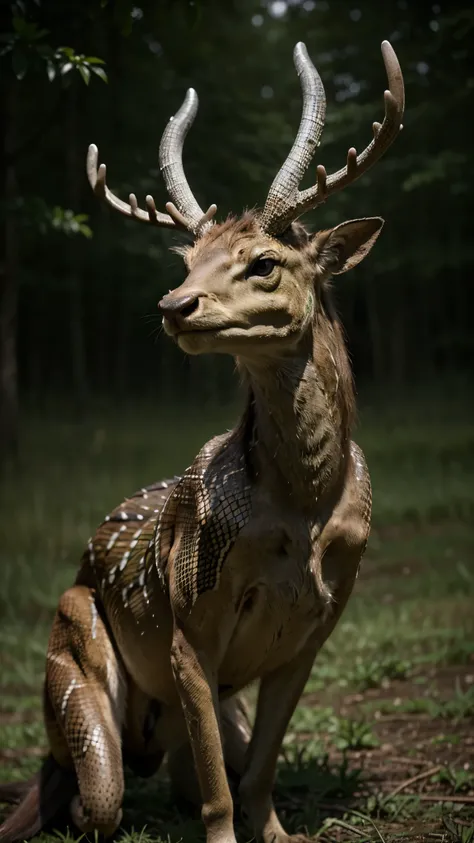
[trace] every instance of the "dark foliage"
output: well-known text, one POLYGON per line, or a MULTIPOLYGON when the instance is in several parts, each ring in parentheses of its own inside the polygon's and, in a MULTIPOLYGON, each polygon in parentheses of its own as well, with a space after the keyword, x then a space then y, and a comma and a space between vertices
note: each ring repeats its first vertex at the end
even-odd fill
POLYGON ((466 371, 473 365, 474 349, 471 325, 473 241, 469 231, 473 214, 470 169, 473 124, 469 117, 474 81, 468 59, 474 26, 474 12, 469 3, 432 4, 418 0, 343 2, 339 0, 172 0, 134 4, 124 0, 26 0, 2 5, 1 79, 3 143, 2 174, 2 288, 0 296, 0 337, 3 439, 16 428, 15 366, 18 355, 20 388, 40 397, 55 389, 74 394, 80 407, 95 393, 132 397, 147 392, 167 398, 198 390, 204 400, 223 400, 229 395, 228 360, 187 360, 161 338, 156 303, 163 292, 181 282, 182 260, 168 251, 180 236, 135 225, 100 207, 86 182, 84 163, 88 143, 96 142, 108 167, 110 185, 124 198, 133 189, 141 199, 151 191, 162 208, 166 197, 158 172, 157 149, 164 125, 180 105, 187 87, 195 86, 201 97, 200 113, 185 146, 187 176, 204 208, 216 201, 219 217, 262 203, 274 175, 292 143, 300 116, 300 92, 291 57, 294 42, 304 39, 325 83, 328 101, 327 123, 318 157, 331 172, 343 164, 348 146, 364 147, 370 138, 372 121, 382 119, 385 79, 379 44, 388 37, 398 52, 406 80, 407 108, 404 132, 376 169, 306 218, 310 227, 326 227, 347 218, 381 214, 388 223, 369 261, 334 285, 359 382, 402 384, 452 371, 466 371))

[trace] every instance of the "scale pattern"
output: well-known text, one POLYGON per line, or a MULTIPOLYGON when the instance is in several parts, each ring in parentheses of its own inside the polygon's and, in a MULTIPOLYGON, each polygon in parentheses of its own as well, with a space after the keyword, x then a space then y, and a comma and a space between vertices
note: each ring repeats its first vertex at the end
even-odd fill
POLYGON ((172 531, 178 538, 177 550, 173 561, 176 593, 180 603, 190 609, 201 594, 218 587, 222 566, 240 531, 251 517, 251 489, 244 454, 240 444, 229 434, 214 439, 203 448, 193 463, 187 470, 167 500, 157 524, 155 539, 155 557, 158 569, 163 577, 172 531))

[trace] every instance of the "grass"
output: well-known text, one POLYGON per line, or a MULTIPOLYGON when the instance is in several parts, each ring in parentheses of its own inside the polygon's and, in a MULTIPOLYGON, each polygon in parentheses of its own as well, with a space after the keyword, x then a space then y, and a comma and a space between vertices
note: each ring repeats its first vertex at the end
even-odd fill
MULTIPOLYGON (((392 403, 390 411, 376 401, 363 408, 356 437, 366 452, 374 487, 374 528, 353 597, 337 629, 320 654, 285 739, 277 777, 276 802, 284 824, 292 832, 304 830, 320 841, 428 840, 474 842, 474 622, 473 603, 474 427, 463 404, 392 403), (435 769, 433 774, 406 785, 416 775, 435 769)), ((8 470, 0 492, 1 533, 0 652, 1 656, 0 753, 1 778, 24 778, 37 769, 45 741, 41 719, 40 692, 50 620, 60 592, 71 584, 86 540, 107 511, 125 496, 145 484, 182 470, 207 438, 231 425, 236 413, 231 409, 174 412, 143 404, 139 407, 103 410, 79 420, 62 408, 44 411, 39 418, 32 410, 24 424, 21 466, 8 470)), ((121 843, 174 843, 204 839, 200 822, 175 801, 162 774, 146 782, 128 776, 121 843)), ((238 824, 239 840, 248 840, 248 832, 238 824)), ((42 843, 54 838, 42 834, 42 843)), ((63 840, 78 840, 67 833, 63 840)))

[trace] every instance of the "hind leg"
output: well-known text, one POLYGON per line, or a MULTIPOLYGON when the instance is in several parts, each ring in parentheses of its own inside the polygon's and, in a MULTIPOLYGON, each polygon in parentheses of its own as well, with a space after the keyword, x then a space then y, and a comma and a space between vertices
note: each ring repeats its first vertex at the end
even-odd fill
POLYGON ((164 754, 157 725, 162 712, 162 706, 159 701, 150 697, 140 690, 130 679, 127 690, 127 707, 125 723, 122 735, 123 761, 137 775, 145 778, 154 774, 160 767, 164 754))
POLYGON ((73 798, 71 805, 72 820, 84 832, 96 830, 105 835, 111 835, 120 823, 122 814, 121 807, 124 789, 121 738, 125 705, 125 686, 118 661, 107 631, 97 609, 93 590, 83 586, 75 586, 62 595, 55 618, 48 649, 45 690, 45 721, 53 757, 63 767, 74 767, 78 783, 79 794, 73 798))
MULTIPOLYGON (((225 763, 230 777, 239 783, 244 772, 247 750, 251 736, 251 729, 246 705, 241 697, 235 696, 220 703, 222 733, 225 763)), ((178 794, 196 807, 201 807, 202 801, 190 743, 187 739, 180 747, 169 753, 167 767, 173 786, 178 794)))
POLYGON ((238 695, 222 702, 220 706, 223 738, 224 757, 227 769, 239 780, 243 775, 245 768, 248 747, 251 739, 251 727, 248 709, 243 697, 238 695))

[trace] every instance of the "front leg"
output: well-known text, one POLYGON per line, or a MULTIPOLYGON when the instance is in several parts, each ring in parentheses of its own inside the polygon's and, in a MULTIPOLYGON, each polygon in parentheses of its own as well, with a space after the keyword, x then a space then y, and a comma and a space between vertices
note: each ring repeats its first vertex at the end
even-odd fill
POLYGON ((266 676, 262 679, 258 698, 256 718, 253 733, 248 752, 247 766, 240 786, 240 794, 243 812, 248 820, 257 840, 262 840, 266 843, 287 843, 307 840, 299 835, 291 837, 286 834, 279 821, 273 805, 272 793, 278 756, 287 727, 306 684, 320 643, 311 642, 294 660, 266 676))
POLYGON ((185 717, 194 758, 202 799, 202 817, 207 833, 207 843, 236 843, 233 827, 233 803, 227 779, 218 715, 219 710, 217 680, 216 672, 206 654, 189 640, 189 635, 177 625, 174 633, 171 654, 172 666, 185 717))

